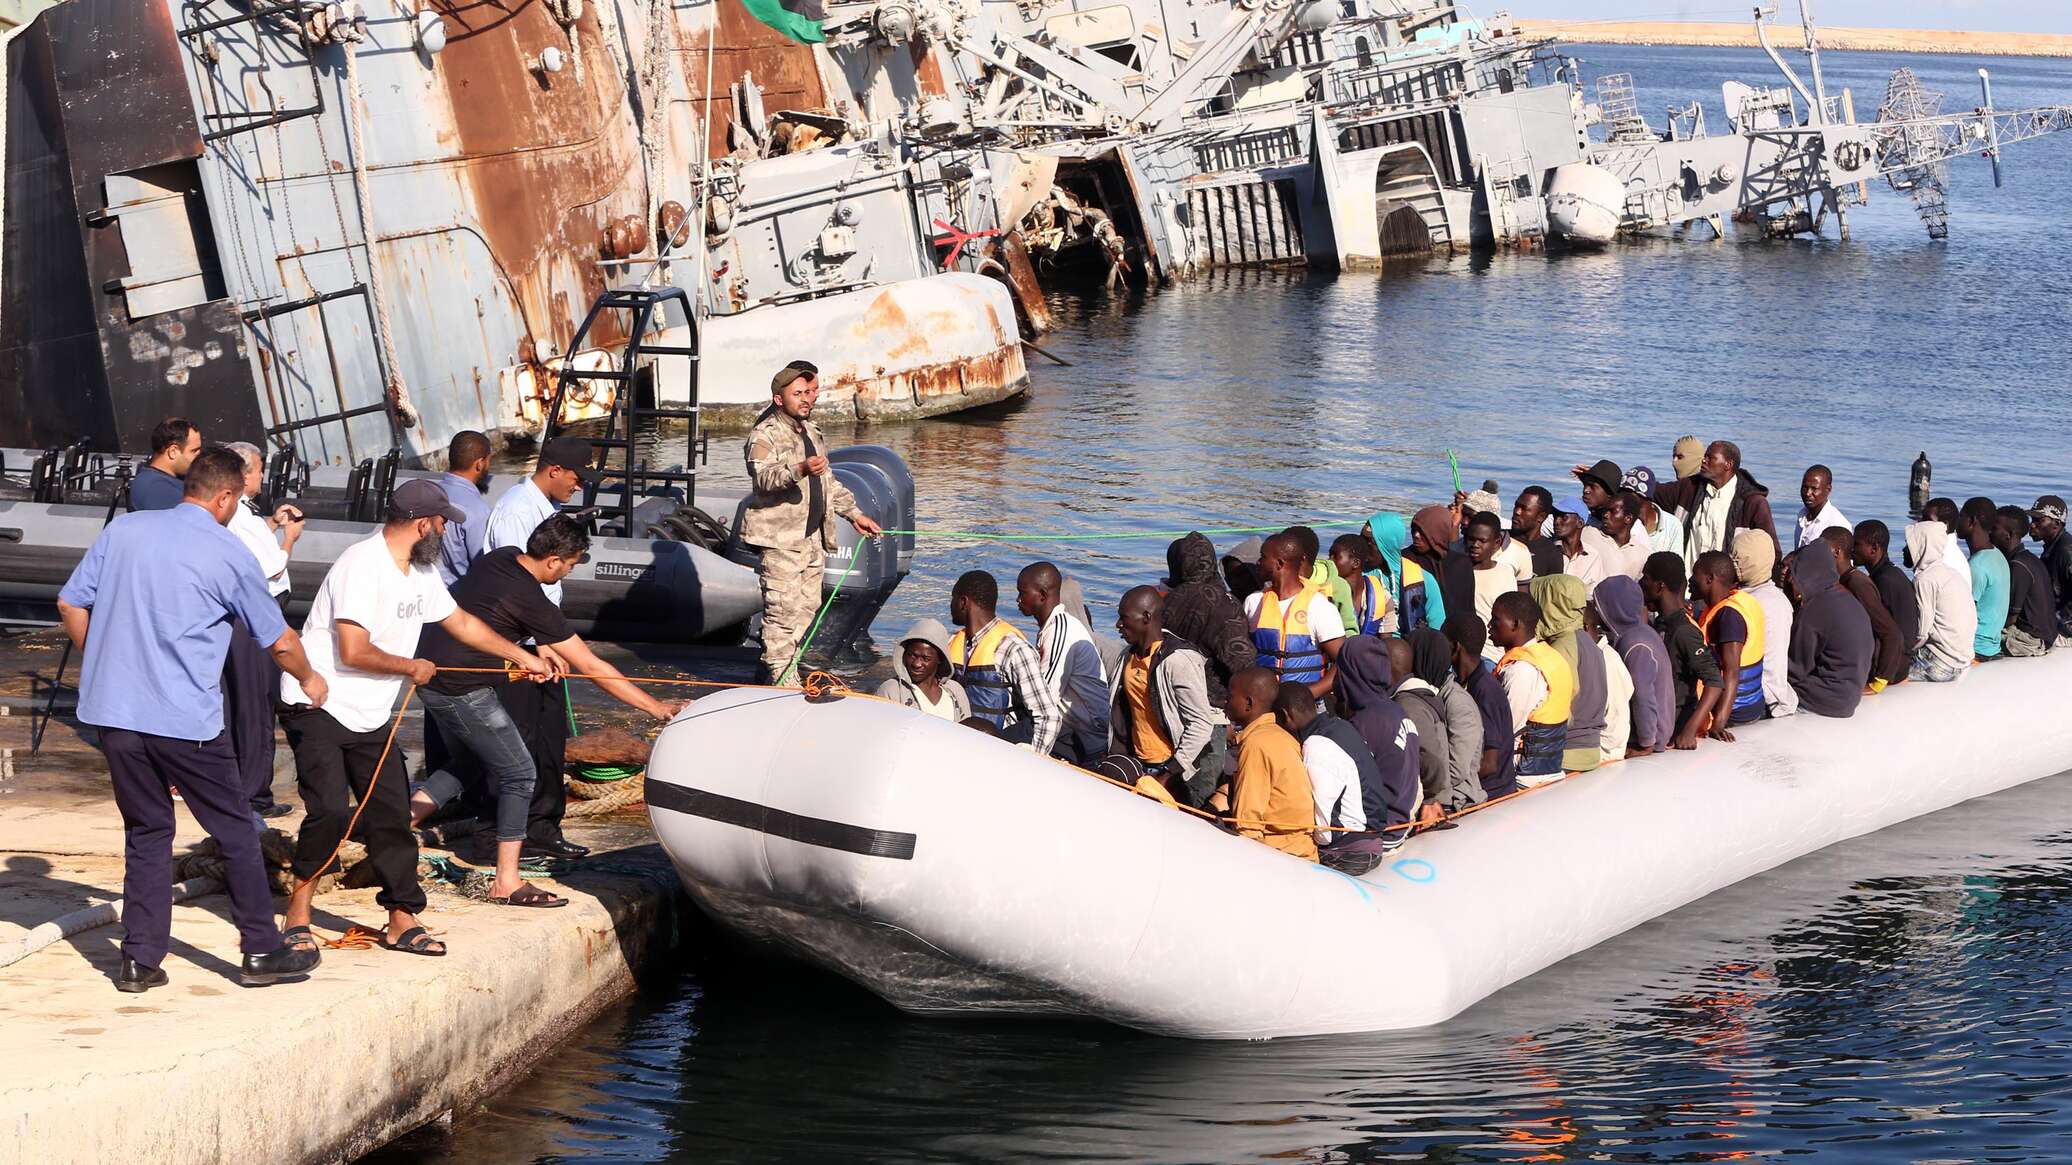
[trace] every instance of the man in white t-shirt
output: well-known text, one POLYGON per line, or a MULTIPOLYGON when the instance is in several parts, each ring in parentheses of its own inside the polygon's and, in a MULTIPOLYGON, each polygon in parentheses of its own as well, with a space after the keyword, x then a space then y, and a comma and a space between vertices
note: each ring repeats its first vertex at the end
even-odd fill
POLYGON ((1336 662, 1345 634, 1343 622, 1329 590, 1308 587, 1307 559, 1297 538, 1284 532, 1268 539, 1262 547, 1258 564, 1264 589, 1245 598, 1244 609, 1260 666, 1274 672, 1278 681, 1305 683, 1320 701, 1334 689, 1336 677, 1336 662), (1308 600, 1300 611, 1294 604, 1306 594, 1308 600), (1264 606, 1268 596, 1276 601, 1271 610, 1264 606))
POLYGON ((514 664, 537 682, 553 678, 553 670, 533 654, 499 637, 480 620, 457 607, 436 571, 446 523, 464 519, 436 482, 418 478, 396 488, 383 530, 349 547, 334 563, 317 592, 302 633, 312 669, 329 683, 330 699, 315 708, 290 675, 281 680, 282 722, 296 760, 298 788, 306 809, 292 866, 297 882, 284 913, 286 945, 314 948, 309 928, 316 878, 323 872, 351 820, 348 791, 365 804, 357 830, 382 891, 376 898, 390 916, 380 945, 409 954, 444 955, 445 945, 430 937, 415 917, 427 902, 417 878, 418 845, 410 823, 408 776, 390 735, 394 706, 404 679, 423 685, 436 673, 433 663, 415 656, 422 626, 436 622, 461 643, 514 664))
MULTIPOLYGON (((275 707, 281 674, 268 649, 250 636, 241 619, 235 621, 224 672, 225 705, 230 719, 230 739, 251 809, 262 821, 292 813, 292 807, 275 801, 272 791, 276 745, 275 707)), ((241 457, 244 471, 242 497, 226 526, 253 555, 269 594, 278 600, 290 590, 287 569, 294 547, 305 527, 303 515, 296 506, 279 504, 268 518, 253 508, 253 501, 263 486, 264 461, 260 449, 247 442, 231 442, 225 447, 241 457)))
MULTIPOLYGON (((1520 591, 1533 578, 1529 554, 1519 542, 1512 540, 1508 545, 1521 553, 1519 557, 1507 557, 1500 552, 1505 537, 1502 520, 1496 513, 1476 512, 1469 520, 1463 545, 1475 571, 1475 614, 1487 623, 1494 602, 1500 595, 1520 591)), ((1491 645, 1484 648, 1484 654, 1492 663, 1501 658, 1501 650, 1491 645)))

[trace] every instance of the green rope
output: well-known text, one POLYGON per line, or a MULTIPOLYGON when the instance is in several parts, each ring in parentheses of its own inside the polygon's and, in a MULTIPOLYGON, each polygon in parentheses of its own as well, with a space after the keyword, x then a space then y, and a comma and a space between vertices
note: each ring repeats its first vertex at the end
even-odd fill
POLYGON ((849 562, 839 576, 835 585, 826 597, 800 646, 784 670, 773 682, 779 686, 784 685, 794 673, 799 663, 815 638, 827 612, 838 595, 848 576, 853 570, 863 546, 861 542, 851 550, 849 562))
MULTIPOLYGON (((644 766, 637 765, 629 767, 606 765, 577 765, 570 766, 580 779, 595 782, 611 782, 628 779, 644 772, 644 766)), ((564 704, 569 734, 573 736, 579 733, 574 715, 572 691, 568 680, 563 678, 564 704)))
MULTIPOLYGON (((1174 539, 1197 533, 1210 536, 1240 534, 1277 534, 1288 527, 1284 526, 1263 527, 1232 527, 1195 530, 1152 530, 1089 534, 1000 534, 964 531, 887 529, 882 532, 886 535, 1006 542, 1081 542, 1161 538, 1174 539)), ((1313 529, 1355 528, 1365 525, 1367 518, 1328 521, 1311 524, 1313 529)))

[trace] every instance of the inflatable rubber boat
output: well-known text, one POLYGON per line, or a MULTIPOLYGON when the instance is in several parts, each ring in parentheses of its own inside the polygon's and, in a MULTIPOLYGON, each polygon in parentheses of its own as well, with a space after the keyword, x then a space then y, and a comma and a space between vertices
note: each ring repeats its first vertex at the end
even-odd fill
MULTIPOLYGON (((747 499, 745 490, 699 489, 700 510, 683 508, 680 495, 661 491, 636 506, 637 526, 646 537, 595 537, 588 556, 564 582, 563 610, 578 633, 601 639, 653 642, 690 641, 737 632, 760 614, 761 602, 756 570, 759 552, 736 538, 747 499)), ((0 623, 26 626, 54 623, 56 595, 106 522, 117 483, 145 459, 74 450, 0 449, 0 623)), ((399 468, 391 458, 356 466, 316 466, 296 475, 276 474, 264 496, 301 506, 310 518, 290 565, 289 615, 299 623, 336 556, 371 533, 389 491, 401 480, 438 475, 399 468)), ((911 568, 915 550, 912 536, 863 540, 845 523, 838 523, 839 549, 826 559, 824 587, 838 595, 817 640, 837 649, 862 632, 911 568)), ((897 453, 879 446, 852 446, 829 451, 834 474, 857 496, 859 506, 888 529, 912 529, 914 510, 913 476, 897 453)), ((524 476, 502 473, 492 477, 487 497, 492 503, 524 476)), ((588 504, 611 505, 617 496, 608 488, 588 504)))
POLYGON ((834 969, 910 1013, 1066 1014, 1099 1018, 1153 1033, 1200 1038, 1261 1038, 1418 1027, 1446 1020, 1499 989, 1717 890, 1836 842, 2072 768, 2072 725, 2056 712, 2072 681, 2072 651, 1986 664, 1955 685, 1906 684, 1866 701, 1851 720, 1804 715, 1736 730, 1738 741, 1606 768, 1532 791, 1409 842, 1384 864, 1358 879, 1283 854, 1013 745, 871 698, 738 689, 699 700, 663 731, 652 754, 647 793, 653 827, 698 903, 720 923, 834 969))

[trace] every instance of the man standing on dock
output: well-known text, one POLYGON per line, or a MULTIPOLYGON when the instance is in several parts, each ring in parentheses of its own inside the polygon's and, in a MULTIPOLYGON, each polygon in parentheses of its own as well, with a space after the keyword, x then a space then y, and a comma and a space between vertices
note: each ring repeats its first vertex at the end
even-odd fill
POLYGON ((449 442, 447 470, 438 480, 448 499, 465 516, 462 521, 448 524, 438 569, 444 583, 450 588, 465 574, 473 561, 484 553, 492 512, 484 492, 492 446, 486 435, 475 430, 462 430, 449 442))
POLYGON ((319 962, 316 949, 287 949, 277 928, 246 789, 226 727, 220 681, 235 617, 303 687, 312 706, 323 706, 329 693, 270 594, 250 553, 224 526, 243 498, 244 468, 237 453, 212 449, 184 465, 184 501, 167 510, 123 516, 108 525, 75 569, 58 597, 59 616, 84 660, 78 718, 98 727, 125 833, 124 928, 118 990, 137 994, 168 982, 161 965, 170 940, 175 819, 171 787, 179 786, 187 807, 220 846, 232 911, 240 932, 243 983, 256 985, 304 975, 319 962))
POLYGON ((816 365, 797 359, 777 371, 771 382, 772 402, 757 419, 743 447, 753 491, 744 514, 740 534, 745 543, 760 550, 759 579, 763 601, 762 681, 788 683, 795 656, 820 605, 825 554, 838 548, 831 516, 842 515, 865 537, 877 537, 881 528, 859 509, 852 493, 834 476, 819 429, 810 419, 819 391, 816 365))
POLYGON ((153 456, 139 471, 130 484, 129 508, 132 512, 167 510, 181 505, 184 497, 182 480, 202 448, 202 435, 199 429, 184 418, 168 417, 155 426, 150 437, 153 456))
POLYGON ((298 834, 293 869, 297 881, 284 911, 289 942, 302 949, 316 949, 309 930, 316 879, 327 870, 353 822, 381 890, 375 901, 389 912, 387 926, 378 944, 388 949, 416 955, 443 956, 445 945, 429 935, 415 916, 427 905, 418 877, 418 846, 411 828, 409 780, 394 738, 393 712, 405 678, 420 687, 435 678, 436 666, 417 654, 424 625, 441 624, 452 638, 489 656, 509 662, 529 680, 544 681, 554 674, 548 665, 459 607, 436 573, 446 523, 463 519, 436 482, 414 478, 395 489, 384 526, 341 552, 318 589, 304 625, 312 665, 328 686, 329 702, 320 701, 298 676, 282 679, 281 720, 296 762, 298 788, 307 812, 298 834), (353 800, 364 806, 356 818, 353 800))

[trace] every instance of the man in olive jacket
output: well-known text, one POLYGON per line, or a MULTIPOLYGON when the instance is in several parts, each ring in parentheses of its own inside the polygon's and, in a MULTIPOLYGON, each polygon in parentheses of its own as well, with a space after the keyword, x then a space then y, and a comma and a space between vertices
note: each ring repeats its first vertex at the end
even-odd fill
POLYGON ((832 518, 839 514, 867 538, 879 535, 880 526, 858 508, 853 494, 833 475, 820 431, 809 419, 818 397, 817 367, 805 361, 794 361, 777 372, 771 383, 772 402, 753 425, 744 448, 753 491, 742 520, 741 539, 762 551, 758 574, 763 603, 762 672, 765 682, 787 682, 797 675, 786 675, 821 602, 825 554, 838 548, 832 518))

